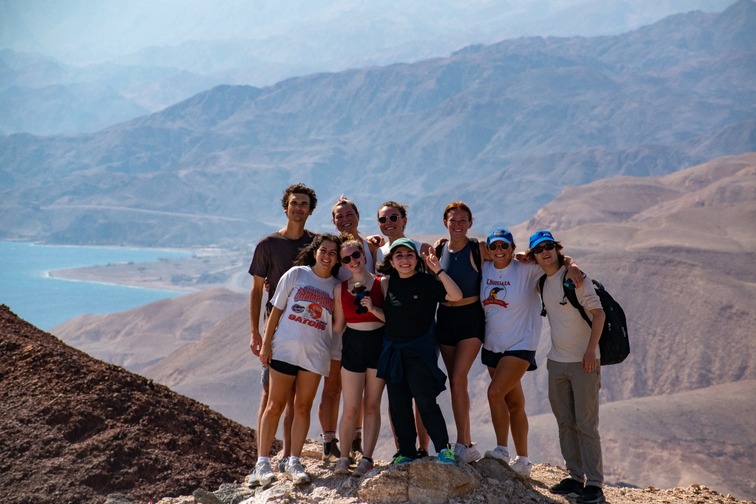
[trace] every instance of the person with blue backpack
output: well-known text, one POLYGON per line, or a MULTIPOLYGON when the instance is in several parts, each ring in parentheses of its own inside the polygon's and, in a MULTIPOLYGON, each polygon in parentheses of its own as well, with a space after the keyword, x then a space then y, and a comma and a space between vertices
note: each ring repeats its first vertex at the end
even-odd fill
POLYGON ((600 357, 599 343, 604 325, 605 315, 600 299, 591 280, 586 277, 579 287, 564 279, 565 268, 561 245, 549 230, 539 230, 530 237, 528 254, 545 272, 545 280, 539 283, 544 311, 549 320, 552 346, 547 358, 548 382, 548 394, 553 414, 557 420, 561 452, 570 476, 550 488, 551 493, 566 495, 571 493, 578 495, 576 503, 583 504, 604 502, 602 487, 603 475, 601 444, 598 428, 599 418, 600 357), (588 325, 579 311, 567 299, 567 289, 574 290, 577 300, 593 324, 588 325))

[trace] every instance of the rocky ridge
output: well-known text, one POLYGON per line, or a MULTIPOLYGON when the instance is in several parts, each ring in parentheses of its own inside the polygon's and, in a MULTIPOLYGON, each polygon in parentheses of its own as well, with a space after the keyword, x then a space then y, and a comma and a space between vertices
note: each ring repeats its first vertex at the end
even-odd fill
MULTIPOLYGON (((60 503, 104 502, 111 504, 157 503, 162 504, 229 504, 273 502, 375 503, 402 502, 472 504, 502 502, 567 503, 573 500, 549 494, 548 487, 566 476, 563 469, 544 464, 537 465, 530 480, 523 479, 497 460, 485 459, 469 466, 453 467, 434 463, 431 458, 401 467, 390 467, 383 461, 362 479, 332 475, 332 468, 320 460, 319 444, 309 441, 302 456, 314 483, 298 487, 283 479, 266 488, 248 489, 240 482, 256 458, 254 431, 227 419, 203 405, 119 367, 96 360, 18 318, 6 305, 0 306, 0 432, 0 488, 4 502, 14 504, 43 502, 60 503)), ((645 502, 674 503, 690 502, 735 503, 736 499, 699 485, 669 490, 606 487, 607 500, 616 504, 645 502)))

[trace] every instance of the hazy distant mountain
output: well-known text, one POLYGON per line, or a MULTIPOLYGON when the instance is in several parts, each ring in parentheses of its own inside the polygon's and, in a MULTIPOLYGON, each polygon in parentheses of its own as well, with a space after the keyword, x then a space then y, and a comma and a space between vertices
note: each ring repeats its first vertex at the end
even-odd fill
MULTIPOLYGON (((531 231, 549 227, 590 276, 601 280, 627 311, 632 353, 623 364, 602 368, 602 401, 607 407, 602 426, 608 481, 661 486, 702 482, 736 490, 752 497, 756 491, 747 472, 753 467, 753 403, 751 390, 756 379, 756 341, 751 334, 756 321, 756 274, 752 265, 756 255, 756 154, 721 159, 660 177, 617 177, 567 189, 529 221, 513 228, 515 239, 521 248, 531 231), (723 390, 742 395, 722 396, 723 390)), ((167 356, 142 371, 150 377, 204 403, 241 422, 251 424, 257 405, 259 363, 248 350, 248 315, 244 296, 238 310, 228 315, 199 307, 194 315, 212 324, 199 338, 167 356)), ((550 346, 547 323, 538 353, 539 368, 523 380, 530 415, 547 414, 534 420, 530 446, 533 459, 561 463, 553 445, 556 433, 546 396, 545 357, 550 346)), ((470 376, 472 432, 483 449, 494 443, 485 390, 490 380, 482 365, 477 361, 470 376)), ((76 319, 52 331, 67 341, 76 337, 83 349, 102 356, 102 346, 89 341, 99 327, 111 331, 124 314, 76 319)), ((139 346, 163 333, 179 333, 184 322, 175 317, 151 319, 170 310, 157 311, 149 306, 129 312, 131 320, 149 320, 140 335, 139 346)), ((124 337, 110 344, 107 355, 132 353, 129 338, 124 337)), ((447 421, 455 432, 446 392, 442 396, 447 421)), ((181 303, 178 298, 160 302, 163 306, 181 303)), ((314 421, 311 436, 319 428, 314 421)))
POLYGON ((16 135, 0 138, 1 238, 23 238, 58 242, 186 246, 212 243, 245 244, 280 225, 280 192, 286 184, 300 180, 315 186, 323 203, 310 223, 316 229, 331 229, 328 205, 344 192, 356 200, 368 219, 379 203, 389 198, 411 203, 409 233, 441 231, 440 215, 446 202, 462 198, 473 204, 478 230, 525 220, 564 187, 619 174, 652 175, 667 173, 719 156, 756 150, 756 48, 756 3, 742 0, 721 14, 686 13, 620 36, 589 38, 529 38, 467 48, 447 58, 291 79, 270 87, 221 86, 157 113, 91 134, 50 138, 16 135))

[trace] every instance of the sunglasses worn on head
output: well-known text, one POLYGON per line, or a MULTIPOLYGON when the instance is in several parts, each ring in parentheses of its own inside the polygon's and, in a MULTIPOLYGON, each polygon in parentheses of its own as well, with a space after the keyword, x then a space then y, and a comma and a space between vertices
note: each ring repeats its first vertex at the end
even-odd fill
POLYGON ((534 254, 539 254, 543 252, 544 250, 549 251, 554 250, 556 246, 554 242, 549 242, 541 245, 535 246, 532 250, 534 254))
POLYGON ((495 251, 497 248, 501 248, 502 250, 506 250, 509 248, 510 244, 505 242, 499 241, 497 241, 490 244, 489 244, 487 248, 491 251, 495 251))
POLYGON ((360 251, 356 251, 351 254, 347 256, 341 258, 341 262, 344 264, 348 264, 350 263, 352 259, 358 259, 361 255, 360 251))
POLYGON ((399 218, 398 214, 393 214, 389 216, 388 217, 384 216, 378 218, 379 223, 384 224, 389 220, 392 222, 396 222, 399 218))

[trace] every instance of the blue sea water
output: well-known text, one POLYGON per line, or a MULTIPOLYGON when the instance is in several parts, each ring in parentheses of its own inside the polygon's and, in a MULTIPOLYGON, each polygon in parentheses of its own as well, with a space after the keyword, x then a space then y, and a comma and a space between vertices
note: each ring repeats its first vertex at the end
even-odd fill
POLYGON ((47 330, 60 323, 81 315, 113 313, 130 309, 158 300, 179 295, 183 292, 133 287, 112 284, 70 280, 48 277, 50 270, 128 262, 149 262, 163 259, 189 257, 192 252, 158 249, 139 249, 112 247, 49 246, 23 242, 0 242, 0 304, 5 304, 20 317, 42 329, 47 330))

